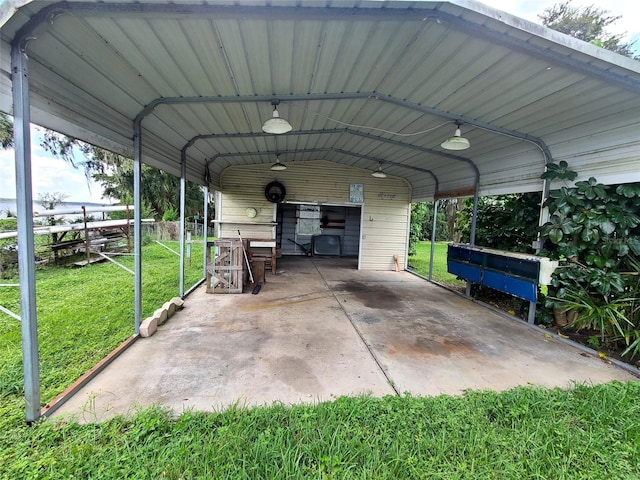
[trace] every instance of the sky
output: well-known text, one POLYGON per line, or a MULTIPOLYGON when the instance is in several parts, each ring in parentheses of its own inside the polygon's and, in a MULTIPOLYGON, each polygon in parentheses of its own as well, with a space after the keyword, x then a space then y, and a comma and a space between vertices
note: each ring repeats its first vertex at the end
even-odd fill
MULTIPOLYGON (((102 191, 100 185, 93 182, 88 184, 82 169, 76 169, 62 159, 52 158, 40 145, 41 135, 37 127, 32 127, 32 181, 33 199, 37 200, 39 194, 60 192, 66 196, 65 201, 72 202, 103 203, 113 203, 108 199, 102 199, 102 191)), ((13 149, 0 150, 0 198, 16 198, 15 179, 15 158, 13 149)), ((82 156, 78 153, 77 159, 82 161, 82 156)))
MULTIPOLYGON (((600 9, 607 10, 611 16, 622 16, 608 29, 610 34, 627 33, 623 38, 623 42, 629 42, 637 39, 637 44, 636 49, 640 49, 640 4, 637 0, 572 0, 571 4, 575 7, 589 6, 592 5, 600 9)), ((545 9, 551 7, 555 4, 562 3, 563 0, 480 0, 480 3, 517 16, 536 23, 541 23, 538 17, 545 9)))
MULTIPOLYGON (((67 196, 66 201, 101 203, 110 201, 103 198, 99 184, 88 185, 82 169, 76 169, 62 160, 53 158, 39 146, 39 133, 33 128, 32 135, 32 160, 33 198, 37 199, 38 194, 60 192, 67 196)), ((623 16, 609 29, 609 33, 626 33, 623 42, 637 40, 637 50, 640 51, 640 0, 573 0, 572 4, 577 7, 590 5, 607 10, 612 15, 623 16)), ((481 3, 536 23, 540 23, 537 15, 547 8, 552 6, 562 0, 482 0, 481 3)), ((15 198, 15 175, 13 150, 0 150, 0 198, 15 198)))

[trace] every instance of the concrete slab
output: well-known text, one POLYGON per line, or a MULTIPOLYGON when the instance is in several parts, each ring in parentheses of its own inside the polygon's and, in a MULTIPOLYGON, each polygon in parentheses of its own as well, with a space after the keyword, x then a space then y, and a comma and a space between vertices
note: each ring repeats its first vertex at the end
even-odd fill
POLYGON ((616 379, 624 381, 638 379, 623 370, 546 336, 544 332, 511 320, 407 272, 358 272, 354 259, 282 258, 277 275, 269 275, 259 294, 206 294, 204 285, 189 296, 184 306, 152 337, 139 340, 58 410, 55 415, 77 415, 80 421, 96 421, 152 404, 166 405, 178 413, 187 409, 210 410, 238 403, 242 405, 313 402, 362 393, 380 395, 409 392, 415 395, 456 394, 468 389, 503 389, 525 384, 566 387, 573 382, 601 382, 616 379))

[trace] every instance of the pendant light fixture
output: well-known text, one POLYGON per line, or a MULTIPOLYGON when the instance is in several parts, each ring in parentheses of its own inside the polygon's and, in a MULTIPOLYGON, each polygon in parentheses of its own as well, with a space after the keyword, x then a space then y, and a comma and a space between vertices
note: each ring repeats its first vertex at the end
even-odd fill
POLYGON ((282 171, 287 169, 287 166, 284 164, 280 162, 279 155, 277 155, 276 158, 276 163, 272 164, 270 168, 273 171, 282 171))
POLYGON ((461 128, 462 123, 457 120, 455 123, 457 127, 454 136, 448 138, 443 141, 440 146, 444 149, 449 150, 464 150, 469 148, 470 144, 469 140, 461 136, 460 126, 461 128))
POLYGON ((275 99, 271 101, 273 109, 272 117, 265 121, 262 126, 262 130, 266 133, 275 134, 283 134, 288 132, 292 130, 291 124, 284 118, 280 117, 277 107, 281 101, 275 99))
POLYGON ((371 173, 372 176, 376 178, 385 178, 387 177, 386 173, 382 170, 382 162, 380 162, 379 167, 379 168, 371 173))

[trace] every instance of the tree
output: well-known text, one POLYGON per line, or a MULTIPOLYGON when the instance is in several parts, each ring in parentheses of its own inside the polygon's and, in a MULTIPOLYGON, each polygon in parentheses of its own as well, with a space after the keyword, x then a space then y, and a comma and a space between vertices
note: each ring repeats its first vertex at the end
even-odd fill
POLYGON ((544 25, 555 30, 614 52, 633 58, 633 43, 622 43, 623 34, 610 34, 605 29, 621 18, 621 15, 611 15, 608 10, 597 8, 593 6, 575 7, 571 4, 571 0, 567 0, 546 9, 538 16, 544 25))
POLYGON ((13 146, 13 125, 11 120, 9 116, 4 112, 0 112, 0 144, 3 149, 7 149, 13 146))
MULTIPOLYGON (((179 211, 180 191, 180 179, 177 177, 155 168, 143 164, 141 175, 141 198, 151 209, 157 218, 162 218, 166 212, 170 210, 179 211)), ((128 159, 102 173, 93 174, 94 179, 103 185, 104 195, 122 200, 133 198, 133 162, 128 159)), ((189 217, 202 210, 204 198, 202 190, 196 185, 191 182, 186 182, 185 215, 189 217)))
MULTIPOLYGON (((417 241, 430 240, 432 235, 434 206, 433 203, 419 202, 411 205, 411 216, 409 246, 409 256, 415 255, 417 241)), ((448 235, 446 215, 443 211, 446 206, 447 200, 440 200, 440 206, 437 214, 436 229, 436 240, 449 240, 452 238, 448 235)))
POLYGON ((409 247, 408 252, 409 256, 415 255, 417 242, 423 239, 423 228, 426 223, 428 214, 426 202, 419 202, 411 205, 411 216, 409 236, 409 247))
MULTIPOLYGON (((54 210, 58 206, 62 204, 67 197, 66 193, 56 192, 50 193, 47 192, 38 194, 38 201, 46 211, 54 210)), ((63 238, 65 234, 63 232, 60 237, 57 232, 51 232, 51 238, 52 244, 57 244, 59 240, 63 238)), ((47 218, 46 223, 52 226, 58 224, 58 220, 55 216, 51 215, 46 217, 47 218)), ((54 256, 57 260, 57 251, 54 249, 54 256)))
POLYGON ((454 243, 460 243, 461 239, 461 230, 460 226, 461 220, 461 213, 467 200, 466 199, 452 198, 450 199, 442 200, 443 206, 446 213, 448 237, 448 239, 453 240, 454 243))
POLYGON ((54 210, 57 206, 61 205, 68 196, 61 192, 56 192, 50 193, 47 192, 38 194, 38 202, 47 210, 54 210))
MULTIPOLYGON (((103 192, 105 196, 118 199, 122 202, 130 202, 133 197, 133 161, 125 157, 70 137, 50 131, 46 131, 42 144, 47 151, 56 156, 63 159, 77 168, 83 168, 87 179, 91 178, 103 185, 103 192), (74 154, 78 151, 83 155, 82 161, 77 161, 74 154)), ((162 218, 167 210, 179 211, 180 179, 163 171, 143 164, 141 175, 141 197, 143 202, 157 218, 162 218)), ((185 216, 191 216, 202 209, 204 199, 202 190, 195 184, 187 182, 185 216)))
MULTIPOLYGON (((478 203, 478 212, 476 224, 476 244, 487 247, 518 252, 533 253, 532 243, 536 240, 536 230, 532 227, 537 225, 540 210, 541 194, 537 192, 514 194, 480 197, 478 203)), ((471 220, 473 205, 472 199, 467 199, 462 216, 466 221, 460 225, 461 238, 466 242, 470 241, 471 220)))
MULTIPOLYGON (((38 194, 38 201, 43 207, 46 211, 53 210, 58 206, 61 205, 68 196, 61 192, 56 192, 50 193, 46 192, 38 194)), ((57 219, 53 216, 47 216, 47 223, 50 225, 54 225, 57 223, 57 219)), ((57 235, 53 233, 54 243, 57 239, 57 235)))

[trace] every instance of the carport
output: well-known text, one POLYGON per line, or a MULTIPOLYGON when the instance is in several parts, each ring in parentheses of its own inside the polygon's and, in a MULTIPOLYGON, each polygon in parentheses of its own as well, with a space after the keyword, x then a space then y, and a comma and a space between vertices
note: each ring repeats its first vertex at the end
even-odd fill
MULTIPOLYGON (((585 178, 595 175, 603 184, 640 181, 640 63, 473 2, 255 2, 245 6, 222 1, 194 2, 61 2, 5 0, 0 6, 1 44, 0 109, 14 113, 22 313, 27 421, 40 417, 39 407, 31 194, 30 121, 134 158, 135 209, 140 212, 139 181, 142 162, 180 176, 183 190, 187 180, 224 193, 223 174, 229 168, 269 167, 279 154, 302 168, 319 161, 369 172, 379 169, 408 184, 411 202, 455 196, 550 190, 539 178, 548 162, 566 160, 585 178), (261 126, 272 114, 273 102, 294 129, 283 135, 263 134, 261 126), (472 148, 453 153, 440 147, 444 138, 452 136, 457 124, 472 148)), ((134 331, 138 333, 141 311, 140 255, 136 256, 134 331)), ((140 218, 136 216, 134 247, 140 252, 140 218)))

